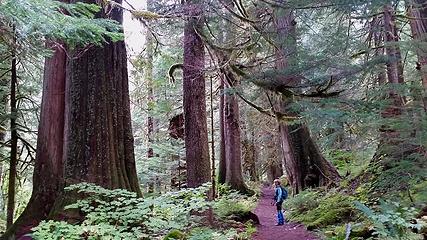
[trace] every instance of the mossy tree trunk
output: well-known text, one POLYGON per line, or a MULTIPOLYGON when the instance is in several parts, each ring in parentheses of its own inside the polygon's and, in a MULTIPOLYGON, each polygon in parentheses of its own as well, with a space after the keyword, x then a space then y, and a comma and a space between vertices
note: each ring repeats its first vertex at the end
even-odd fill
MULTIPOLYGON (((292 186, 293 193, 296 194, 304 189, 309 187, 326 186, 337 183, 340 179, 339 173, 333 165, 324 158, 320 150, 311 136, 307 126, 303 123, 289 124, 278 116, 279 127, 284 165, 290 185, 292 186)), ((292 9, 276 8, 274 16, 274 25, 276 29, 275 37, 277 45, 275 67, 279 70, 284 70, 296 66, 296 58, 297 53, 296 48, 296 33, 295 29, 296 23, 292 9)), ((279 99, 279 110, 289 116, 297 117, 297 113, 292 112, 289 108, 293 101, 293 96, 288 96, 282 95, 279 99)), ((296 77, 282 78, 284 85, 291 86, 298 86, 301 82, 296 77)))
POLYGON ((188 187, 197 187, 206 182, 210 182, 211 174, 208 141, 206 106, 205 79, 204 77, 205 55, 205 50, 203 41, 198 33, 202 31, 203 24, 204 20, 203 15, 203 4, 197 0, 193 0, 185 2, 185 7, 187 11, 187 19, 184 30, 184 53, 183 76, 183 97, 185 128, 185 140, 187 171, 187 183, 188 187))

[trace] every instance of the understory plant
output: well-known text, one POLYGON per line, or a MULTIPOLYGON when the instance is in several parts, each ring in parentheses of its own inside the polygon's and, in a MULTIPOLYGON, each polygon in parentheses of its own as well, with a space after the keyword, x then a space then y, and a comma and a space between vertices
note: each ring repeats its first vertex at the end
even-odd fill
POLYGON ((374 232, 372 234, 375 239, 399 240, 408 239, 406 240, 418 239, 422 239, 421 235, 414 233, 415 230, 420 231, 422 224, 418 222, 415 218, 417 211, 415 208, 410 207, 406 207, 397 202, 387 201, 381 201, 376 211, 357 201, 356 200, 355 204, 356 208, 362 212, 370 221, 373 225, 374 232))
MULTIPOLYGON (((82 183, 65 188, 67 192, 72 190, 80 199, 65 208, 66 211, 76 211, 82 213, 84 219, 80 222, 73 224, 62 221, 43 221, 33 230, 32 237, 36 239, 50 240, 63 239, 161 239, 176 239, 172 236, 180 236, 179 239, 211 239, 215 236, 226 236, 238 239, 246 239, 238 237, 245 235, 234 230, 212 229, 201 220, 205 217, 204 212, 211 208, 217 203, 207 201, 206 197, 211 184, 205 184, 199 188, 189 189, 166 193, 159 196, 151 196, 143 198, 138 198, 135 193, 120 189, 111 190, 87 183, 82 183)), ((247 225, 250 231, 251 226, 247 225)), ((218 202, 223 201, 219 198, 218 202)), ((233 195, 228 197, 237 197, 233 195)))

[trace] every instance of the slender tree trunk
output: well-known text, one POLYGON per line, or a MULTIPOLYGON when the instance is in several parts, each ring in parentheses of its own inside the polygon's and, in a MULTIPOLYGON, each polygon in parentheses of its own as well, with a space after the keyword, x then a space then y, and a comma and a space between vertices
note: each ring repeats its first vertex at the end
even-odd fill
POLYGON ((223 184, 225 183, 227 167, 226 166, 225 146, 225 142, 224 121, 224 81, 223 77, 221 77, 220 90, 219 88, 220 95, 219 112, 220 118, 219 116, 220 122, 220 156, 218 172, 218 183, 223 184))
POLYGON ((424 109, 427 113, 427 50, 425 46, 427 39, 427 6, 424 0, 407 0, 408 14, 410 18, 410 24, 413 38, 416 42, 416 52, 418 57, 417 68, 421 73, 423 89, 423 94, 422 98, 424 105, 424 109))
MULTIPOLYGON (((336 184, 340 179, 339 174, 334 166, 325 159, 314 141, 311 137, 308 128, 305 124, 294 124, 290 125, 278 117, 284 165, 289 182, 293 189, 293 193, 296 194, 304 189, 308 187, 327 186, 331 184, 336 184)), ((296 22, 291 9, 276 9, 275 14, 274 23, 277 31, 276 40, 278 47, 276 51, 276 69, 282 70, 296 65, 296 37, 295 28, 296 22)), ((293 100, 292 96, 283 96, 279 100, 280 110, 290 116, 298 115, 288 109, 293 100)), ((300 80, 293 78, 285 78, 281 80, 287 85, 298 85, 300 80)))
POLYGON ((251 119, 247 110, 243 105, 242 111, 242 115, 245 115, 243 123, 245 125, 245 129, 242 136, 243 136, 242 147, 243 145, 243 160, 244 164, 243 165, 244 171, 248 173, 251 181, 258 181, 258 178, 256 164, 258 157, 257 146, 255 140, 255 130, 251 119))
POLYGON ((401 113, 401 108, 404 102, 402 98, 393 88, 404 82, 403 78, 402 61, 399 47, 397 44, 399 40, 396 24, 394 9, 389 5, 384 6, 384 28, 385 32, 386 54, 388 58, 387 67, 387 72, 388 82, 392 89, 391 89, 389 94, 391 99, 393 100, 393 105, 386 114, 396 115, 401 113))
MULTIPOLYGON (((154 120, 152 115, 153 109, 151 109, 154 103, 153 75, 153 62, 154 48, 155 40, 148 28, 146 34, 146 46, 145 50, 146 54, 145 61, 145 69, 144 76, 147 86, 148 91, 147 95, 148 105, 147 129, 148 146, 147 157, 150 158, 154 157, 154 151, 152 145, 154 142, 153 136, 154 130, 154 120)), ((152 11, 153 9, 153 0, 147 0, 147 10, 152 11)))
POLYGON ((15 192, 16 188, 17 166, 18 137, 17 130, 17 123, 16 125, 17 117, 16 91, 17 83, 17 62, 15 50, 13 50, 11 64, 11 76, 10 105, 11 115, 10 119, 11 137, 10 161, 9 168, 8 194, 7 211, 7 228, 9 228, 13 223, 15 207, 15 192))
POLYGON ((210 181, 210 171, 211 171, 209 154, 207 125, 205 88, 204 67, 205 55, 204 44, 200 36, 197 32, 201 32, 203 24, 203 4, 196 0, 186 2, 185 6, 189 17, 185 25, 184 34, 184 55, 183 78, 183 98, 185 125, 185 139, 187 170, 187 183, 188 187, 197 187, 206 182, 210 181))
MULTIPOLYGON (((223 76, 224 82, 224 89, 226 93, 224 96, 224 106, 223 110, 225 151, 226 173, 225 183, 234 189, 244 193, 248 191, 247 187, 244 182, 242 172, 241 140, 240 125, 240 113, 238 101, 238 96, 233 92, 233 88, 238 87, 239 83, 238 78, 228 69, 228 65, 230 54, 225 52, 223 59, 224 63, 221 63, 223 76)), ((230 24, 227 20, 225 28, 226 30, 224 38, 224 42, 228 44, 233 43, 234 38, 230 24)), ((231 10, 234 8, 234 1, 225 1, 231 10)))
MULTIPOLYGON (((403 99, 396 89, 402 82, 400 72, 401 59, 399 58, 400 54, 399 46, 397 45, 399 37, 397 35, 394 9, 389 5, 384 6, 384 16, 383 16, 385 47, 385 52, 388 59, 386 64, 387 82, 390 88, 387 98, 391 101, 386 108, 381 114, 384 119, 394 119, 401 115, 403 110, 404 101, 403 99)), ((399 133, 391 128, 389 124, 384 124, 380 129, 381 134, 379 148, 380 152, 389 153, 395 151, 389 148, 399 144, 399 133)))
POLYGON ((211 77, 210 82, 210 109, 211 107, 210 116, 211 137, 211 163, 212 169, 211 173, 212 191, 212 199, 216 199, 216 174, 215 172, 216 170, 215 165, 216 167, 215 161, 216 163, 215 154, 215 135, 214 114, 214 110, 213 99, 214 95, 213 90, 214 86, 213 85, 213 80, 211 77))
MULTIPOLYGON (((243 192, 247 192, 247 188, 244 182, 242 174, 241 159, 241 142, 239 118, 240 115, 239 110, 237 95, 235 94, 226 94, 224 102, 225 102, 224 113, 224 123, 225 127, 224 131, 225 139, 225 146, 226 168, 226 178, 225 183, 233 189, 243 192)), ((227 78, 232 79, 229 75, 227 78)), ((235 81, 234 84, 238 84, 235 81)), ((231 72, 228 73, 232 74, 231 72)))

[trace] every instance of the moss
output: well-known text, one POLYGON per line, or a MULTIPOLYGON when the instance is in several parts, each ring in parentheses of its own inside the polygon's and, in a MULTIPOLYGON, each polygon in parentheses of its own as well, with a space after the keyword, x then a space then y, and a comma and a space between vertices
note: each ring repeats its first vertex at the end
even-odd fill
POLYGON ((185 233, 182 232, 178 230, 173 230, 167 234, 163 239, 164 240, 186 240, 187 238, 185 234, 185 233))
POLYGON ((297 196, 292 200, 289 201, 287 205, 289 210, 288 216, 290 220, 303 223, 310 229, 314 229, 334 224, 351 218, 351 216, 354 210, 353 204, 354 198, 339 192, 332 192, 328 193, 320 192, 307 191, 302 194, 297 196))

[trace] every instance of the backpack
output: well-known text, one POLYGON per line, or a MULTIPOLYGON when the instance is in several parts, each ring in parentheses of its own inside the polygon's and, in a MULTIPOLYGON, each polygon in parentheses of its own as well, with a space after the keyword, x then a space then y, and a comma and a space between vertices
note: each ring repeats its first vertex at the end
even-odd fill
POLYGON ((283 201, 287 199, 288 197, 288 192, 285 188, 281 187, 282 193, 282 199, 283 201))

